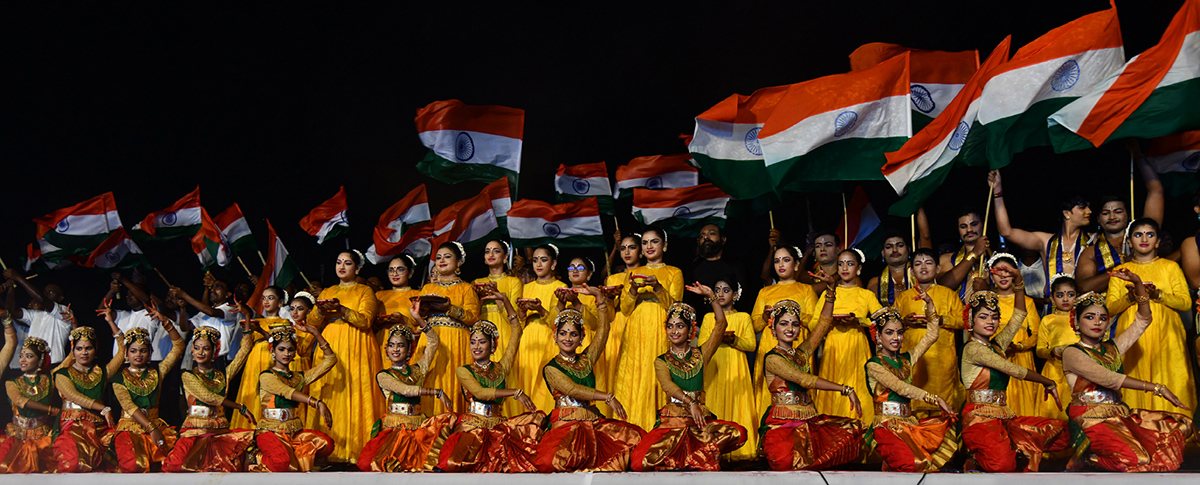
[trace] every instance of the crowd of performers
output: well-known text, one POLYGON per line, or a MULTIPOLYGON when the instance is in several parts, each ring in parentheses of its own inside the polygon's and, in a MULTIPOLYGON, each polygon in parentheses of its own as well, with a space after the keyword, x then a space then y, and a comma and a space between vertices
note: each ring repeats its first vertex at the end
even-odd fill
MULTIPOLYGON (((916 251, 902 234, 886 237, 882 256, 887 266, 877 278, 862 274, 864 253, 841 247, 834 234, 818 234, 804 252, 771 236, 772 251, 764 265, 773 282, 759 291, 749 314, 735 309, 744 284, 713 246, 725 239, 714 225, 701 231, 699 264, 688 273, 662 262, 670 236, 660 227, 615 237, 611 263, 602 275, 587 257, 566 258, 551 244, 526 252, 518 268, 510 267, 514 251, 506 241, 489 241, 482 255, 469 255, 458 242, 436 247, 427 285, 417 286, 426 266, 405 255, 387 263, 388 289, 375 290, 361 278, 362 254, 346 250, 335 261, 338 283, 316 292, 266 287, 257 313, 236 297, 228 284, 207 275, 201 299, 173 286, 161 297, 119 273, 96 313, 107 328, 79 321, 56 284, 37 289, 16 271, 6 271, 3 364, 15 358, 19 372, 4 384, 14 415, 0 441, 0 472, 311 471, 333 464, 369 471, 521 472, 719 470, 723 464, 764 459, 772 470, 826 469, 875 463, 886 471, 936 472, 957 456, 964 468, 989 472, 1036 471, 1045 457, 1069 458, 1068 467, 1123 471, 1171 471, 1180 468, 1197 400, 1181 312, 1191 310, 1189 280, 1177 262, 1158 254, 1161 192, 1152 190, 1145 217, 1131 222, 1125 201, 1105 200, 1098 209, 1101 234, 1085 234, 1093 209, 1081 198, 1062 205, 1063 227, 1054 235, 1014 229, 1003 203, 1003 184, 993 175, 997 229, 1013 244, 1042 252, 1043 278, 1012 254, 991 251, 978 211, 966 210, 956 222, 962 246, 941 256, 927 247, 925 218, 916 251), (460 280, 460 266, 472 259, 486 264, 491 274, 472 282, 460 280), (99 331, 113 332, 113 359, 98 362, 99 331), (175 424, 164 419, 175 393, 187 400, 175 424), (14 304, 21 289, 31 297, 27 309, 14 304), (1043 317, 1033 298, 1049 302, 1043 317)), ((1181 261, 1200 278, 1200 257, 1193 238, 1182 244, 1181 261)))

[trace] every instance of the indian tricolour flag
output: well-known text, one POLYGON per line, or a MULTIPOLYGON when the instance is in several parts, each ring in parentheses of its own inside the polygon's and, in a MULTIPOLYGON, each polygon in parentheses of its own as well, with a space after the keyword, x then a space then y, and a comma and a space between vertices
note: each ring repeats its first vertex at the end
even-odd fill
POLYGON ((68 256, 89 254, 98 246, 107 239, 111 232, 122 227, 113 195, 110 191, 101 195, 72 206, 64 208, 34 219, 36 226, 36 239, 45 241, 47 245, 57 249, 52 253, 43 249, 41 258, 60 260, 68 256))
POLYGON ((884 176, 902 198, 891 206, 889 214, 906 217, 916 212, 924 202, 943 182, 955 163, 961 163, 970 158, 978 158, 985 161, 983 153, 984 137, 979 134, 977 117, 983 85, 990 72, 1007 61, 1011 38, 1007 37, 996 47, 951 103, 933 122, 917 133, 898 150, 886 154, 887 162, 881 170, 884 176))
MULTIPOLYGON (((688 146, 688 150, 707 178, 724 191, 737 199, 752 199, 773 192, 769 184, 762 183, 769 180, 759 139, 760 131, 780 100, 786 93, 788 86, 777 86, 759 89, 750 95, 734 94, 697 116, 694 135, 688 146)), ((618 170, 618 189, 622 189, 618 170)))
POLYGON ((261 274, 248 304, 257 311, 261 313, 261 296, 266 287, 273 285, 286 288, 298 276, 302 276, 300 269, 282 243, 268 219, 267 224, 268 231, 267 250, 267 257, 261 274))
POLYGON ((335 195, 315 208, 298 223, 309 234, 318 237, 318 244, 322 244, 327 241, 347 233, 349 229, 347 214, 347 199, 343 185, 335 195))
POLYGON ((80 261, 81 266, 107 269, 116 268, 128 268, 146 264, 140 248, 123 228, 118 228, 109 234, 108 238, 97 247, 87 258, 80 261))
POLYGON ((560 247, 584 248, 589 247, 604 248, 604 241, 599 208, 596 198, 587 198, 566 203, 554 205, 530 199, 520 200, 514 204, 509 214, 509 232, 512 243, 517 247, 535 247, 542 244, 552 243, 560 247))
MULTIPOLYGON (((432 241, 431 246, 434 252, 444 242, 456 241, 464 244, 473 243, 479 245, 486 244, 488 236, 492 235, 498 228, 491 194, 485 191, 472 198, 457 202, 439 212, 433 221, 432 241)), ((472 250, 468 249, 468 254, 474 254, 472 250)))
MULTIPOLYGON (((70 264, 70 260, 66 260, 43 257, 43 246, 47 244, 44 240, 40 240, 36 243, 27 244, 27 249, 26 256, 22 258, 22 265, 23 269, 26 274, 39 274, 44 273, 62 266, 70 264)), ((51 253, 58 248, 49 248, 47 251, 51 253)))
POLYGON ((682 188, 696 186, 699 182, 699 170, 688 161, 692 157, 688 154, 678 154, 674 155, 659 155, 638 157, 631 160, 628 164, 618 167, 616 174, 616 183, 614 195, 618 198, 625 198, 632 197, 634 188, 644 188, 657 190, 682 188))
POLYGON ((589 198, 595 198, 602 213, 612 215, 614 211, 612 196, 613 193, 605 162, 568 166, 560 164, 556 172, 555 181, 556 201, 561 203, 589 198))
POLYGON ((456 183, 468 180, 488 182, 500 177, 509 178, 515 185, 520 168, 523 133, 524 110, 499 106, 479 106, 467 105, 458 100, 434 101, 418 111, 415 121, 420 141, 431 150, 417 165, 419 171, 437 180, 448 183, 456 183))
POLYGON ((944 110, 963 88, 979 66, 979 56, 977 50, 955 52, 914 49, 895 44, 877 42, 863 45, 850 54, 851 71, 860 71, 873 67, 886 60, 893 58, 906 52, 910 54, 910 74, 911 92, 910 96, 914 133, 930 123, 944 110))
POLYGON ((875 180, 882 178, 879 170, 885 163, 884 153, 900 148, 911 136, 909 54, 905 53, 865 70, 829 76, 791 85, 758 134, 767 170, 776 192, 808 190, 811 181, 875 180))
POLYGON ((688 237, 695 237, 703 226, 710 223, 723 227, 726 218, 725 209, 731 197, 714 185, 706 184, 677 189, 655 190, 638 188, 634 189, 633 204, 633 216, 644 224, 659 224, 672 233, 681 233, 688 237))
POLYGON ((1200 181, 1197 177, 1197 173, 1200 168, 1200 130, 1183 132, 1150 140, 1145 149, 1144 158, 1148 165, 1161 175, 1161 179, 1169 194, 1174 197, 1193 194, 1200 189, 1200 181))
POLYGON ((512 199, 510 189, 510 183, 508 179, 500 178, 487 185, 483 191, 488 194, 491 199, 494 213, 496 220, 501 231, 507 231, 507 214, 512 205, 512 199))
POLYGON ((237 203, 235 203, 213 218, 223 238, 234 252, 249 251, 258 251, 247 222, 237 203))
POLYGON ((170 206, 162 210, 150 213, 141 221, 132 228, 131 234, 147 239, 167 240, 178 237, 194 235, 201 225, 201 203, 199 186, 170 206))
POLYGON ((202 267, 210 268, 214 265, 225 266, 230 262, 232 255, 227 241, 214 221, 205 210, 201 207, 201 223, 198 230, 191 238, 191 246, 202 267))
POLYGON ((1154 138, 1200 127, 1200 0, 1186 0, 1164 33, 1159 43, 1130 60, 1123 68, 1102 81, 1089 92, 1064 107, 1049 117, 1049 131, 1056 153, 1099 146, 1108 140, 1132 137, 1154 138))
POLYGON ((378 264, 390 256, 394 256, 407 251, 414 259, 429 255, 429 245, 428 238, 432 236, 432 230, 429 222, 432 218, 427 198, 426 186, 422 184, 415 188, 381 215, 378 225, 374 228, 373 243, 365 254, 373 264, 378 264), (423 227, 424 231, 419 230, 418 226, 423 227))
POLYGON ((977 120, 985 128, 988 164, 994 169, 1006 166, 1015 154, 1032 147, 1050 145, 1046 119, 1067 104, 1089 92, 1106 78, 1121 69, 1125 62, 1122 40, 1115 7, 1087 15, 1051 31, 1018 50, 1011 60, 996 69, 984 86, 977 120))

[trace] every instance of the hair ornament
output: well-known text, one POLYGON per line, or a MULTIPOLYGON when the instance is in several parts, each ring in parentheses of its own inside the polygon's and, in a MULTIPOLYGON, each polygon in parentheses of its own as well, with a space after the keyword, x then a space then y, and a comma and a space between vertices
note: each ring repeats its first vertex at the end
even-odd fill
POLYGON ((774 304, 771 309, 769 323, 772 328, 774 328, 774 323, 784 314, 791 314, 801 321, 803 318, 803 309, 800 304, 793 300, 785 299, 774 304))
POLYGON ((1074 278, 1072 274, 1064 273, 1057 273, 1050 277, 1047 286, 1049 288, 1053 288, 1055 284, 1059 279, 1064 278, 1074 278))
POLYGON ((352 252, 357 256, 358 260, 358 265, 362 265, 363 263, 367 261, 364 254, 360 251, 356 249, 351 249, 352 252))
POLYGON ((303 299, 309 302, 310 306, 316 307, 316 298, 310 293, 306 291, 300 291, 294 296, 297 298, 303 299))
POLYGON ((457 249, 458 254, 458 258, 460 261, 460 265, 465 263, 465 249, 464 245, 460 242, 456 241, 450 241, 457 249))
POLYGON ((471 327, 470 332, 471 334, 480 333, 489 338, 493 352, 495 351, 498 343, 499 334, 497 326, 488 320, 480 319, 471 327))
POLYGON ((268 333, 268 343, 273 346, 286 340, 295 344, 298 338, 296 332, 289 324, 288 326, 282 326, 274 328, 268 333))
POLYGON ((990 269, 1001 259, 1008 259, 1015 262, 1017 261, 1017 258, 1011 254, 1006 252, 995 252, 986 262, 987 267, 990 269))
POLYGON ((985 290, 974 292, 968 299, 963 309, 963 319, 965 328, 969 329, 972 327, 971 316, 971 310, 985 307, 995 311, 999 311, 999 298, 997 294, 991 291, 985 290))
POLYGON ((151 345, 149 333, 145 328, 135 327, 124 333, 124 346, 127 348, 136 343, 151 345))
POLYGON ((214 345, 214 348, 219 350, 221 345, 221 335, 219 331, 212 327, 203 326, 199 327, 196 327, 194 331, 194 340, 207 340, 214 345))
POLYGON ((92 327, 84 326, 80 326, 70 332, 69 340, 73 343, 77 342, 80 340, 87 340, 95 342, 97 337, 95 331, 92 327))
POLYGON ((573 309, 566 309, 557 314, 554 320, 554 327, 556 332, 560 330, 564 326, 568 324, 574 325, 579 329, 581 333, 585 331, 586 328, 583 322, 583 314, 579 310, 573 309))
POLYGON ((36 337, 27 337, 23 343, 22 348, 27 348, 43 355, 48 351, 48 343, 43 339, 36 337))
POLYGON ((383 344, 385 347, 392 338, 398 335, 403 336, 409 347, 413 347, 416 342, 419 338, 419 335, 414 332, 412 328, 404 324, 396 324, 387 329, 387 339, 383 344))
POLYGON ((860 265, 865 263, 866 261, 865 253, 861 250, 856 247, 851 247, 850 249, 854 251, 858 256, 858 262, 860 265))
POLYGON ((547 246, 553 250, 554 252, 554 259, 556 260, 559 258, 560 254, 560 250, 558 246, 552 243, 547 243, 547 246))

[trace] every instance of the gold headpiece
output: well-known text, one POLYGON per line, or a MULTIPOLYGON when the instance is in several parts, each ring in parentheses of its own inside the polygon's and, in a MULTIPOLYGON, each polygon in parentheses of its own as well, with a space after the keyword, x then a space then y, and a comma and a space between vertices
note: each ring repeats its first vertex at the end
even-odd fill
POLYGON ((403 337, 407 343, 411 348, 419 337, 408 325, 402 324, 396 324, 387 329, 387 338, 383 344, 384 348, 394 336, 399 335, 403 337))
POLYGON ((1075 307, 1079 308, 1093 305, 1106 306, 1106 302, 1105 297, 1095 292, 1090 292, 1090 291, 1076 298, 1075 307))
POLYGON ((676 302, 670 306, 667 312, 667 320, 673 317, 677 316, 694 325, 696 322, 696 313, 693 307, 685 303, 676 302))
POLYGON ((554 327, 556 332, 561 329, 563 325, 570 324, 574 325, 582 332, 585 327, 583 324, 583 314, 579 311, 575 309, 565 309, 556 316, 554 322, 554 327))
POLYGON ((86 326, 81 326, 71 331, 68 339, 72 342, 77 342, 80 340, 87 340, 95 342, 97 337, 94 329, 86 326))
POLYGON ((793 315, 798 319, 802 319, 803 308, 795 300, 785 299, 774 304, 771 309, 770 316, 770 321, 773 328, 774 324, 782 314, 787 313, 793 315))
POLYGON ((268 343, 273 346, 278 343, 285 340, 290 341, 294 344, 297 342, 297 335, 295 330, 290 326, 283 326, 271 329, 268 335, 268 343))
POLYGON ((129 348, 133 343, 139 343, 149 345, 153 345, 150 341, 149 333, 145 328, 137 327, 125 332, 124 339, 125 348, 129 348))
POLYGON ((902 321, 902 315, 896 307, 892 306, 888 306, 874 312, 870 315, 870 319, 875 327, 881 328, 889 321, 902 321))
POLYGON ((212 327, 203 326, 199 327, 196 327, 194 331, 194 340, 200 340, 202 339, 207 340, 212 343, 215 349, 219 349, 221 344, 221 335, 219 331, 212 327))
POLYGON ((37 337, 27 337, 23 343, 22 348, 28 348, 42 355, 45 355, 48 349, 48 345, 46 341, 37 337))
POLYGON ((972 321, 971 316, 972 310, 980 306, 988 308, 994 311, 999 311, 999 299, 997 294, 991 291, 975 291, 968 299, 963 309, 963 317, 964 327, 968 329, 972 329, 972 321))
POLYGON ((476 322, 471 328, 471 334, 480 333, 486 336, 491 340, 493 353, 494 352, 498 343, 499 333, 496 325, 490 321, 481 319, 476 322))

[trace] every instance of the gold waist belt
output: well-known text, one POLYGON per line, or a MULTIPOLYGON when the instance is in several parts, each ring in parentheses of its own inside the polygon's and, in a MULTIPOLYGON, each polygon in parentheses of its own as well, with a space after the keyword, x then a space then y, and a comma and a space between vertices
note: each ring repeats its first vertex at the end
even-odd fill
POLYGON ((48 422, 48 417, 44 416, 32 417, 26 417, 18 415, 14 415, 12 423, 21 428, 30 429, 40 427, 46 425, 48 422))
POLYGON ((969 392, 968 398, 968 402, 972 404, 984 404, 1002 406, 1007 405, 1006 391, 1002 390, 992 390, 973 390, 969 392))
POLYGON ((420 404, 402 403, 391 403, 389 407, 389 413, 395 415, 414 416, 420 414, 420 404))
POLYGON ((910 417, 911 415, 909 404, 905 403, 889 401, 877 402, 875 405, 875 413, 878 415, 883 415, 899 417, 910 417))
POLYGON ((297 414, 296 408, 267 408, 263 409, 263 418, 279 422, 284 422, 296 418, 297 414))
POLYGON ((582 402, 575 399, 569 396, 561 396, 556 399, 555 408, 574 407, 588 407, 590 404, 590 402, 582 402))
POLYGON ((1119 393, 1110 389, 1104 388, 1098 389, 1081 393, 1073 393, 1072 398, 1073 404, 1082 405, 1113 404, 1120 404, 1123 402, 1119 393))
POLYGON ((486 417, 495 417, 500 416, 501 406, 497 404, 490 404, 472 400, 468 407, 468 412, 474 414, 486 417))
POLYGON ((219 417, 220 412, 216 409, 210 406, 198 405, 194 405, 189 408, 188 416, 192 417, 209 418, 219 417))
POLYGON ((805 391, 801 392, 785 392, 771 393, 771 400, 773 405, 811 405, 812 401, 810 395, 805 391))

